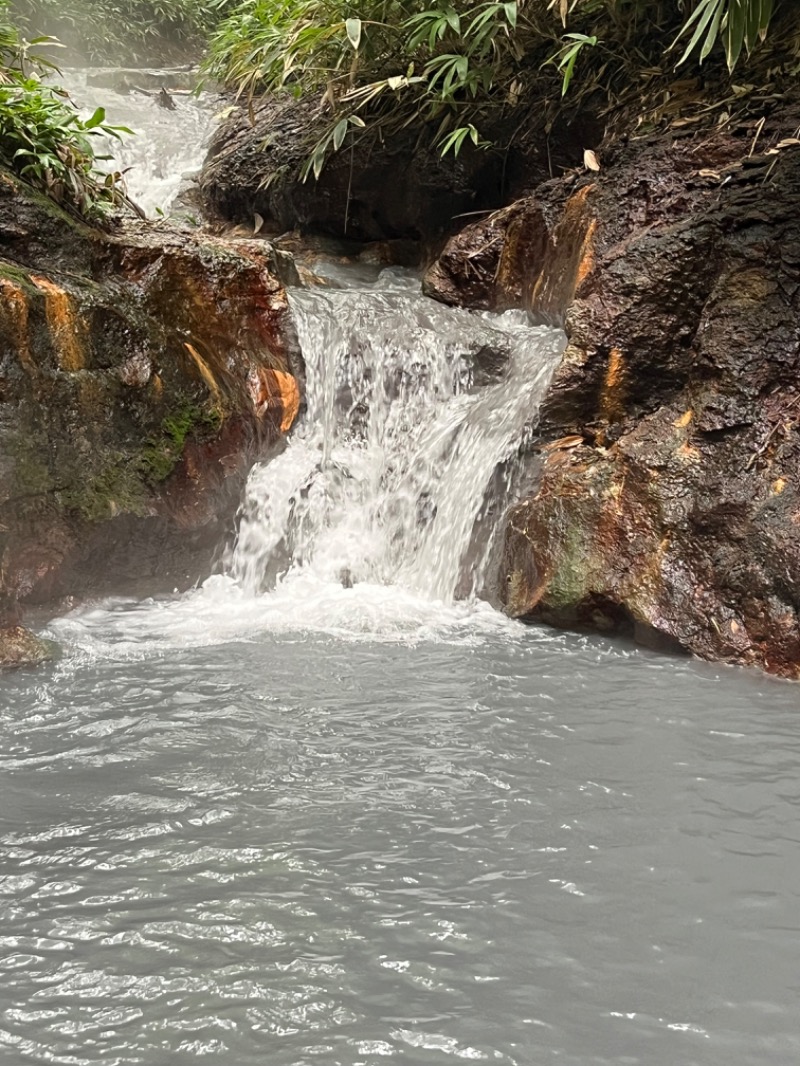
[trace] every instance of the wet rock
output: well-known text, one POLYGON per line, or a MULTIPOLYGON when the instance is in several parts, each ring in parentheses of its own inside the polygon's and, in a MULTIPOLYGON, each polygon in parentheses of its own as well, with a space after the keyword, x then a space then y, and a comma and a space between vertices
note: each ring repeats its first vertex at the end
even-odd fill
POLYGON ((486 206, 497 207, 502 170, 502 158, 465 147, 457 159, 416 145, 417 133, 411 131, 383 143, 365 137, 331 157, 317 182, 312 178, 303 183, 299 174, 315 143, 331 122, 314 101, 283 98, 260 101, 251 110, 238 105, 213 137, 200 183, 212 209, 225 218, 249 224, 257 213, 280 230, 296 228, 359 241, 379 241, 396 238, 429 241, 453 229, 453 216, 486 206))
POLYGON ((481 387, 493 384, 501 380, 508 366, 511 355, 510 349, 501 345, 483 345, 473 351, 467 353, 464 358, 470 370, 471 382, 474 386, 481 387))
MULTIPOLYGON (((800 678, 800 152, 790 143, 770 156, 769 170, 736 166, 750 151, 754 128, 745 124, 739 130, 706 132, 695 140, 653 137, 605 152, 603 172, 548 183, 494 223, 486 218, 450 245, 428 276, 427 290, 450 302, 475 301, 484 308, 515 303, 564 324, 570 342, 541 411, 538 489, 509 512, 501 577, 502 594, 509 614, 559 625, 628 632, 649 645, 680 647, 703 658, 756 665, 780 676, 800 678), (494 232, 501 238, 484 264, 479 292, 464 260, 494 232)), ((798 116, 783 102, 763 123, 764 149, 778 143, 798 116)))
POLYGON ((159 107, 166 110, 174 111, 176 108, 175 102, 167 89, 162 86, 154 98, 159 107))
POLYGON ((270 269, 268 249, 261 243, 199 238, 151 224, 122 225, 108 235, 78 224, 8 175, 0 173, 0 560, 0 626, 17 626, 16 604, 48 602, 66 595, 125 590, 137 584, 184 588, 205 574, 232 524, 247 469, 287 433, 299 409, 303 375, 283 288, 270 269), (262 394, 254 392, 253 380, 267 381, 262 394))
POLYGON ((41 639, 29 630, 22 626, 0 627, 0 670, 29 666, 36 666, 57 656, 57 648, 52 643, 41 639))
POLYGON ((116 92, 125 93, 138 90, 158 94, 163 91, 180 91, 189 92, 194 90, 199 80, 198 69, 192 65, 179 68, 168 69, 124 68, 106 68, 88 72, 86 80, 89 86, 104 89, 111 89, 116 92))

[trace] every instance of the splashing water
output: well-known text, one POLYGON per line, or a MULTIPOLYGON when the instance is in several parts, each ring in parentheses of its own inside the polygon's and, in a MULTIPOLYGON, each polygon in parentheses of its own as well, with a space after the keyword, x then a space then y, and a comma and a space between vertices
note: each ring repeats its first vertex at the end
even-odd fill
POLYGON ((479 593, 484 586, 492 537, 475 537, 476 526, 488 508, 507 493, 516 465, 504 471, 535 419, 542 396, 563 348, 563 333, 547 327, 532 327, 523 312, 478 315, 438 304, 421 296, 415 278, 387 269, 375 287, 294 291, 291 299, 307 370, 307 416, 282 456, 252 471, 231 571, 238 583, 255 594, 276 578, 285 586, 313 576, 320 583, 396 585, 442 603, 479 593), (480 386, 475 382, 488 375, 493 380, 480 386))
MULTIPOLYGON (((149 217, 169 214, 178 196, 199 171, 205 156, 208 141, 215 124, 215 115, 221 108, 220 98, 207 92, 196 96, 184 91, 169 92, 174 110, 159 106, 156 89, 134 88, 125 92, 88 84, 88 72, 73 69, 63 71, 56 79, 68 92, 84 117, 91 115, 97 106, 104 106, 108 124, 128 127, 135 134, 118 140, 108 137, 94 144, 97 155, 108 157, 97 161, 98 170, 124 173, 127 192, 149 217)), ((158 84, 158 71, 149 71, 149 84, 158 84)))
POLYGON ((89 655, 137 657, 161 649, 260 640, 268 633, 321 632, 352 641, 480 643, 516 625, 477 596, 491 581, 492 542, 502 531, 502 512, 513 494, 520 450, 536 421, 539 405, 565 344, 562 331, 531 325, 525 313, 479 314, 443 306, 422 296, 415 275, 389 269, 373 281, 337 289, 319 286, 290 293, 307 374, 307 410, 281 454, 251 471, 241 511, 239 534, 224 571, 186 595, 166 601, 118 602, 78 612, 55 624, 52 635, 89 655))

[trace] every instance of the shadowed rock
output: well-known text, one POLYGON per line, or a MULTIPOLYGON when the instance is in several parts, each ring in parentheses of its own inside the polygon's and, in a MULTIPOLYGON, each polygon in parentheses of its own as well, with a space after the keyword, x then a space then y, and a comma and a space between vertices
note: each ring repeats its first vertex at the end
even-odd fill
POLYGON ((538 490, 509 513, 500 589, 510 614, 560 625, 627 631, 646 642, 681 647, 704 658, 756 665, 781 676, 800 677, 800 228, 800 151, 790 143, 767 155, 799 117, 783 103, 761 129, 763 156, 749 156, 754 128, 707 134, 698 142, 654 137, 605 154, 601 173, 553 181, 497 218, 483 220, 453 240, 426 278, 426 289, 448 302, 476 302, 480 307, 525 306, 535 314, 563 321, 570 341, 541 412, 539 471, 538 490), (480 285, 470 273, 472 262, 480 264, 480 285))
POLYGON ((213 137, 199 183, 212 209, 229 220, 251 223, 256 213, 282 230, 294 228, 360 241, 378 241, 394 238, 430 241, 452 230, 454 215, 499 202, 502 167, 501 157, 464 148, 457 159, 417 145, 418 132, 408 131, 382 143, 367 137, 331 156, 318 180, 301 181, 300 173, 317 139, 326 131, 331 119, 312 101, 285 98, 261 100, 251 110, 238 105, 213 137))
POLYGON ((231 528, 244 479, 253 461, 275 446, 297 415, 303 381, 282 284, 271 273, 263 244, 200 239, 148 224, 122 226, 109 236, 80 225, 9 175, 0 173, 0 548, 0 626, 16 626, 15 604, 51 602, 61 597, 141 587, 184 588, 208 573, 215 552, 231 528))

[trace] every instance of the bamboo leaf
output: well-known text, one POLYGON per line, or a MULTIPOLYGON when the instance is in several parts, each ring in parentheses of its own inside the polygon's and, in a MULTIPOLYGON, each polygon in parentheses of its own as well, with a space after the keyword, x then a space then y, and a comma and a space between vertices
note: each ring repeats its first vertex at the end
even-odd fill
POLYGON ((715 18, 717 30, 708 34, 703 47, 704 53, 708 54, 716 39, 720 19, 724 10, 725 0, 701 0, 701 4, 683 26, 680 33, 679 38, 688 32, 695 21, 697 25, 688 45, 677 64, 679 66, 684 63, 694 50, 704 34, 708 32, 715 18))
POLYGON ((360 46, 362 33, 362 24, 361 19, 355 18, 348 18, 345 23, 346 32, 349 40, 354 50, 358 50, 360 46))
POLYGON ((745 0, 729 0, 729 3, 726 20, 723 30, 723 41, 729 72, 733 71, 739 58, 745 40, 746 22, 745 0))
POLYGON ((105 109, 101 107, 98 107, 93 114, 84 124, 85 129, 90 130, 100 125, 104 122, 106 115, 105 109))
POLYGON ((349 123, 347 118, 342 118, 336 125, 333 131, 333 146, 335 151, 338 151, 342 144, 349 128, 349 123))

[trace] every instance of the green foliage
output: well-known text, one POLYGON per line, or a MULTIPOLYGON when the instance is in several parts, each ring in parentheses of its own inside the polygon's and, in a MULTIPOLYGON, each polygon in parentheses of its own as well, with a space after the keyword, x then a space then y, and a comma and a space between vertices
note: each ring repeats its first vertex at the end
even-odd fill
POLYGON ((559 54, 552 59, 563 76, 562 85, 562 96, 566 95, 574 73, 576 62, 583 48, 588 46, 592 47, 598 45, 598 39, 595 35, 589 36, 579 33, 568 33, 564 35, 565 43, 559 54))
POLYGON ((157 484, 165 480, 172 473, 182 456, 187 439, 192 435, 201 439, 212 436, 217 432, 224 418, 218 408, 208 405, 199 406, 190 402, 163 419, 160 434, 148 440, 143 450, 138 464, 143 477, 151 483, 157 484))
POLYGON ((47 38, 25 43, 7 19, 7 1, 0 0, 0 162, 65 207, 86 218, 97 219, 106 209, 125 201, 118 184, 119 176, 95 172, 92 139, 100 135, 119 137, 127 129, 107 125, 103 108, 98 108, 89 119, 83 120, 64 94, 57 89, 44 85, 33 71, 46 63, 29 54, 29 45, 47 43, 47 38))
POLYGON ((733 72, 744 46, 749 54, 766 37, 774 9, 774 0, 701 0, 685 23, 679 37, 692 35, 680 62, 683 62, 699 48, 700 63, 710 54, 718 39, 722 41, 729 71, 733 72))
POLYGON ((480 132, 490 113, 506 114, 536 86, 536 95, 548 99, 555 74, 560 96, 574 93, 577 81, 586 92, 600 91, 612 101, 622 82, 630 86, 658 71, 673 71, 678 62, 707 59, 721 42, 731 72, 745 49, 749 54, 766 35, 774 8, 787 10, 793 0, 524 0, 471 2, 462 0, 400 0, 241 0, 212 34, 207 71, 248 99, 263 92, 318 93, 331 117, 330 127, 313 147, 304 173, 318 176, 329 155, 366 128, 387 138, 410 126, 424 130, 443 152, 457 153, 464 145, 486 146, 480 132), (673 46, 685 41, 683 57, 673 46))
POLYGON ((35 33, 54 35, 86 59, 105 63, 153 60, 179 55, 186 50, 199 50, 221 17, 232 5, 230 0, 12 0, 14 12, 21 23, 35 33))
POLYGON ((101 215, 104 208, 122 202, 122 195, 117 187, 118 175, 102 175, 94 170, 94 154, 89 138, 98 134, 110 134, 117 137, 123 129, 106 125, 104 111, 99 107, 87 121, 81 120, 74 108, 54 90, 42 85, 37 79, 14 72, 8 75, 6 83, 0 86, 0 159, 23 178, 44 191, 59 204, 70 207, 89 218, 101 215))
POLYGON ((362 0, 355 7, 346 0, 244 0, 212 35, 207 71, 249 98, 260 92, 292 92, 323 91, 324 102, 339 116, 315 147, 305 171, 318 175, 329 152, 339 149, 348 134, 365 128, 362 113, 394 130, 415 121, 437 124, 436 140, 445 151, 458 151, 467 138, 475 145, 483 144, 472 116, 496 96, 507 91, 522 52, 515 38, 519 15, 517 0, 419 10, 413 0, 362 0), (388 69, 389 77, 378 76, 388 69))

